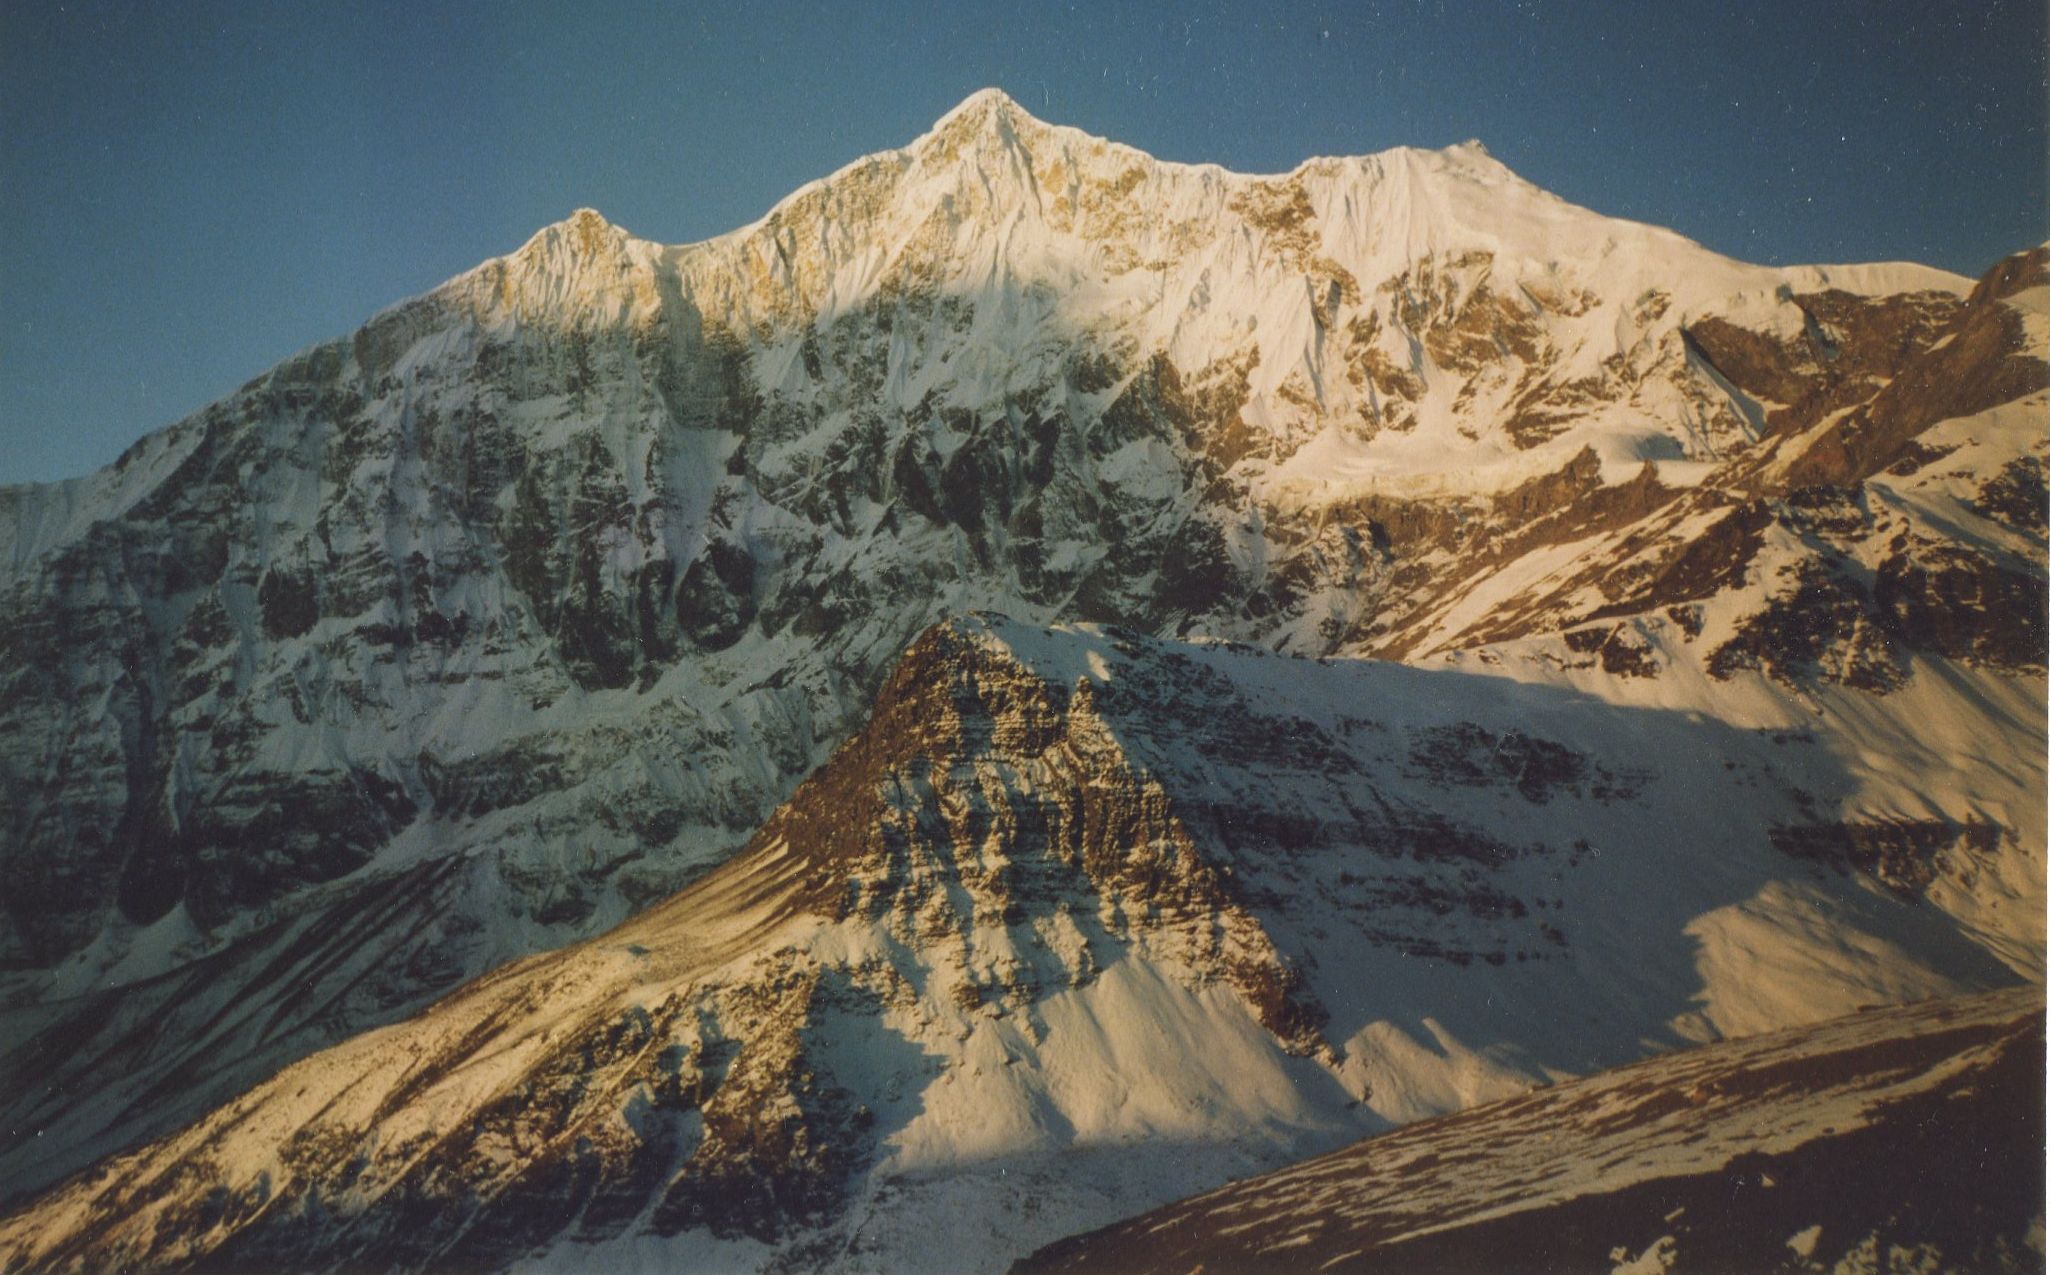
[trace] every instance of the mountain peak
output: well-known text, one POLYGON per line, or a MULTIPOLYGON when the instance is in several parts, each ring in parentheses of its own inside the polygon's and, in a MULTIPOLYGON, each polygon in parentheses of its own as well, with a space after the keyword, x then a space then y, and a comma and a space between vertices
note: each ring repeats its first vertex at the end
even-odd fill
POLYGON ((563 219, 540 228, 513 253, 491 260, 443 286, 476 313, 506 313, 526 320, 561 325, 598 318, 608 322, 639 306, 654 304, 649 274, 660 247, 636 238, 591 207, 580 207, 563 219))
POLYGON ((592 207, 580 207, 561 220, 544 226, 535 232, 513 256, 520 259, 591 263, 615 255, 633 237, 592 207))
POLYGON ((564 241, 577 255, 589 258, 599 257, 609 248, 628 237, 625 231, 611 222, 598 211, 589 207, 580 207, 563 220, 544 230, 543 234, 553 233, 564 241))
POLYGON ((934 126, 935 130, 943 129, 956 121, 965 119, 980 122, 990 122, 1007 117, 1021 117, 1027 120, 1035 119, 1017 101, 1002 89, 992 86, 975 91, 940 117, 934 126))
POLYGON ((962 148, 975 139, 992 137, 1005 147, 1015 144, 1021 136, 1035 136, 1043 133, 1050 127, 1034 116, 1003 90, 992 87, 979 90, 940 117, 914 148, 935 146, 948 153, 962 148))

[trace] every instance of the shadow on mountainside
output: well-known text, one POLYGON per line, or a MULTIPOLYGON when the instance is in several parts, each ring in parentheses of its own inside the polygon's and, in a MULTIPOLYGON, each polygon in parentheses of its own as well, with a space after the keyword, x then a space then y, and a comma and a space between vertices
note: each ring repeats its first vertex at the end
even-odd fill
MULTIPOLYGON (((1628 707, 1545 685, 1360 661, 1313 661, 1106 630, 1046 630, 980 615, 933 626, 897 662, 862 729, 796 790, 739 857, 601 938, 494 973, 405 1024, 348 1042, 343 1064, 311 1060, 254 1106, 216 1111, 204 1135, 63 1187, 73 1251, 172 1187, 161 1245, 202 1224, 221 1261, 330 1254, 495 1264, 557 1237, 607 1239, 641 1224, 774 1240, 842 1218, 866 1177, 932 1119, 946 1085, 956 1122, 1010 1118, 984 1095, 1025 1093, 1036 1143, 1210 1144, 1219 1166, 1248 1135, 1278 1158, 1707 1035, 1812 1020, 1858 1005, 2019 981, 1908 886, 1912 854, 1980 854, 1961 816, 1948 835, 1824 857, 1777 831, 1859 795, 1833 737, 1741 730, 1691 713, 1628 707), (1155 1090, 1252 1114, 1193 1141, 1146 1111, 1155 1090), (1113 1094, 995 1080, 1015 1067, 1110 1077, 1113 1094), (1265 1076, 1288 1097, 1264 1109, 1241 1101, 1265 1076), (282 1144, 279 1174, 240 1180, 282 1144)), ((927 1169, 1002 1160, 956 1134, 928 1143, 927 1169)), ((1178 1194, 1204 1185, 1190 1169, 1154 1184, 1178 1194)))

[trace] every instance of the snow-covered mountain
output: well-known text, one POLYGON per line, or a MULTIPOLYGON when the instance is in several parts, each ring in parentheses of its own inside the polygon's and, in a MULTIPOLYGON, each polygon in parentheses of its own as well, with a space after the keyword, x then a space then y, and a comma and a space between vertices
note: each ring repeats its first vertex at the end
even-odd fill
MULTIPOLYGON (((502 962, 602 932, 728 858, 869 715, 889 668, 928 625, 971 610, 1471 671, 1639 713, 1696 713, 1815 771, 1796 818, 1767 802, 1733 818, 1787 853, 1872 867, 1994 968, 2041 977, 2045 252, 2017 255, 1978 284, 1912 265, 1762 269, 1566 204, 1519 180, 1475 145, 1314 162, 1272 178, 1174 164, 1034 119, 1000 93, 977 94, 907 148, 858 161, 718 240, 666 249, 581 211, 523 246, 282 365, 84 480, 0 491, 0 778, 14 795, 0 825, 0 1194, 18 1194, 201 1114, 307 1052, 407 1014, 502 962)), ((1541 730, 1510 713, 1446 754, 1487 780, 1541 730)), ((1745 1030, 1823 1011, 1705 1009, 1714 1031, 1745 1030)), ((1635 762, 1655 775, 1698 766, 1679 751, 1635 762)), ((1549 823, 1525 839, 1598 840, 1549 823)), ((1935 990, 1919 973, 1881 999, 1935 990)))
POLYGON ((992 1270, 1055 1237, 1388 1127, 1680 1047, 1899 1002, 2041 980, 2042 770, 1981 768, 1951 750, 1965 740, 2026 757, 2018 722, 2041 714, 2041 690, 1955 668, 1936 695, 1826 687, 1794 714, 1740 687, 1725 721, 1481 673, 1329 660, 976 617, 937 626, 914 643, 882 688, 868 722, 718 871, 603 937, 490 974, 414 1018, 304 1059, 171 1137, 101 1164, 0 1224, 0 1259, 16 1270, 200 1267, 992 1270), (1919 735, 1916 783, 1957 805, 1906 817, 1902 776, 1872 773, 1870 752, 1907 753, 1919 735))
POLYGON ((1829 1024, 1681 1053, 1404 1130, 1053 1246, 1013 1269, 1022 1275, 1074 1272, 1514 1271, 1545 1272, 2031 1270, 2043 1265, 2043 1010, 2039 988, 1858 1014, 1829 1024))

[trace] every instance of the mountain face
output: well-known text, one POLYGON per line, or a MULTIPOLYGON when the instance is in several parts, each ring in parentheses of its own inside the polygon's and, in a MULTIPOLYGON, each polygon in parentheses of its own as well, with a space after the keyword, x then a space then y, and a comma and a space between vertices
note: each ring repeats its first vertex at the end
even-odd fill
MULTIPOLYGON (((1915 905, 1908 981, 1872 993, 1886 1000, 2040 971, 2046 253, 2019 254, 1976 284, 1912 265, 1762 269, 1564 203, 1517 179, 1476 145, 1312 162, 1277 178, 1177 165, 1040 121, 996 93, 976 95, 908 148, 858 161, 718 240, 661 248, 581 211, 518 249, 287 362, 84 480, 0 491, 0 774, 12 794, 0 831, 1 1193, 15 1196, 198 1116, 310 1051, 404 1016, 503 962, 602 932, 726 860, 866 720, 905 647, 930 625, 975 609, 1326 657, 1402 659, 1463 686, 1471 672, 1641 713, 1693 712, 1773 751, 1731 764, 1807 776, 1727 840, 1785 865, 1841 865, 1915 905)), ((1390 942, 1504 971, 1547 951, 1515 853, 1488 851, 1390 913, 1390 942), (1401 909, 1468 914, 1491 887, 1527 914, 1486 937, 1437 935, 1401 909)), ((1466 776, 1474 791, 1608 783, 1531 743, 1552 736, 1510 712, 1400 765, 1466 776)), ((1710 994, 1687 1038, 1780 1025, 1846 1004, 1745 1008, 1710 994)), ((1310 1058, 1310 1003, 1213 971, 1310 1058)), ((1435 837, 1416 816, 1328 811, 1318 819, 1415 848, 1435 837)), ((1292 969, 1211 893, 1245 969, 1292 969)), ((1284 809, 1221 844, 1316 842, 1284 809)), ((1613 777, 1696 767, 1679 752, 1606 762, 1613 777)), ((1528 842, 1602 844, 1544 810, 1528 842)), ((1387 1118, 1443 1108, 1442 1093, 1387 1118)))
POLYGON ((1488 675, 1163 641, 1112 628, 1043 629, 985 616, 941 624, 916 640, 882 686, 869 719, 721 869, 599 939, 498 970, 409 1020, 309 1056, 170 1137, 98 1165, 0 1223, 0 1258, 11 1270, 349 1268, 996 1269, 1048 1239, 1369 1133, 1689 1043, 2040 978, 2043 812, 2029 779, 1969 767, 1915 778, 1981 812, 1976 821, 1820 821, 1819 803, 1901 801, 1906 790, 1858 772, 1860 748, 1920 730, 1994 741, 2029 709, 2002 678, 1961 672, 1979 714, 1939 724, 1926 699, 1829 688, 1800 737, 1488 675))
POLYGON ((2042 1265, 2043 1014, 2039 989, 2020 989, 1979 998, 1871 1012, 1825 1025, 1678 1054, 1365 1141, 1349 1149, 1050 1247, 1014 1268, 1015 1272, 1358 1271, 1621 1271, 2030 1270, 2042 1265))

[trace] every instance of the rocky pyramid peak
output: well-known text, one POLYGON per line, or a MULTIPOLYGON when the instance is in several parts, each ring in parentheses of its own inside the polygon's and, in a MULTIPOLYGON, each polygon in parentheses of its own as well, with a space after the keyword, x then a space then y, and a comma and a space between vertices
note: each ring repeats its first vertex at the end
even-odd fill
POLYGON ((595 253, 601 250, 610 238, 623 233, 594 208, 583 207, 576 210, 560 225, 579 250, 595 253))
POLYGON ((1092 151, 1110 146, 1108 142, 1074 129, 1057 129, 1035 117, 1001 89, 990 88, 979 91, 939 118, 928 132, 911 143, 902 153, 917 168, 936 173, 955 169, 980 170, 979 182, 996 177, 998 189, 991 191, 999 205, 1013 205, 1035 197, 1033 181, 1003 182, 1000 174, 1006 171, 1028 180, 1036 164, 1035 154, 1056 140, 1092 151))
POLYGON ((537 230, 513 256, 520 258, 539 260, 548 259, 572 261, 588 264, 616 257, 633 237, 593 208, 580 207, 565 218, 537 230))
POLYGON ((934 132, 964 123, 992 127, 1007 123, 1014 125, 1020 122, 1045 126, 1003 89, 991 86, 975 91, 939 118, 934 125, 934 132))
POLYGON ((513 253, 492 260, 447 284, 442 293, 461 308, 488 320, 504 318, 556 327, 576 327, 595 321, 609 324, 652 309, 657 304, 653 276, 662 252, 660 245, 638 239, 591 207, 581 207, 562 220, 541 228, 513 253))

